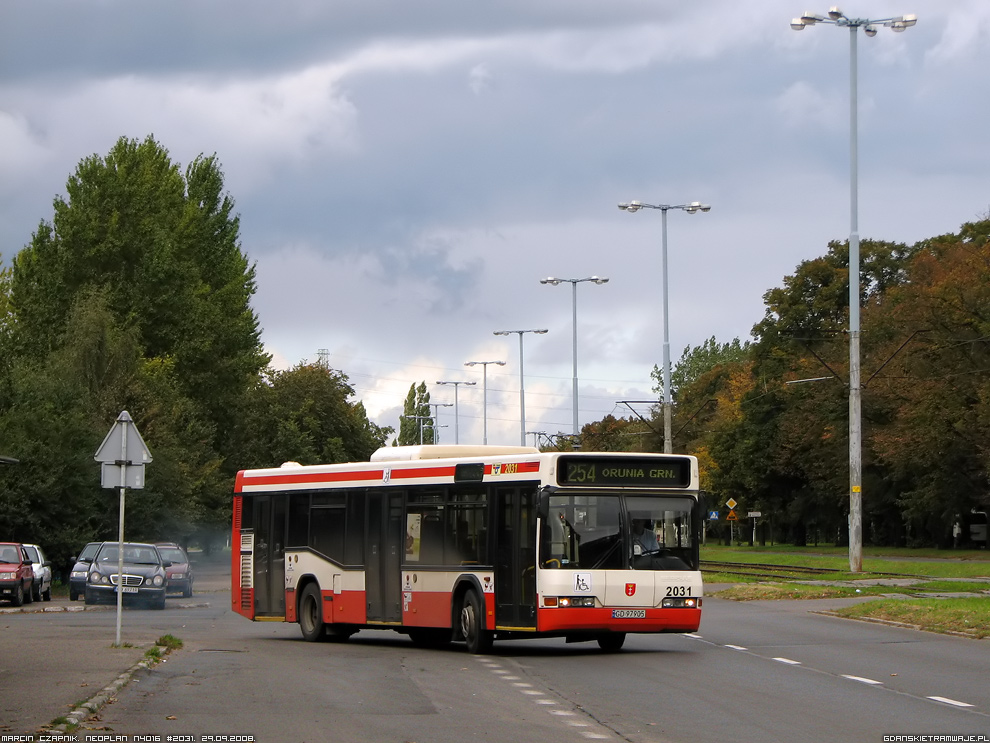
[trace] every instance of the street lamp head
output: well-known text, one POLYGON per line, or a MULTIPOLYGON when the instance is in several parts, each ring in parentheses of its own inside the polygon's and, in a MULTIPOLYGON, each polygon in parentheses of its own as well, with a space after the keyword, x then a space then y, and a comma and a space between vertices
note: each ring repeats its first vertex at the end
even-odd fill
POLYGON ((608 283, 609 279, 610 278, 604 277, 591 276, 590 280, 599 285, 603 284, 608 283))
POLYGON ((793 30, 799 31, 804 29, 807 24, 800 18, 795 18, 791 21, 790 25, 793 30))
POLYGON ((536 329, 531 332, 533 332, 539 334, 544 334, 548 333, 548 329, 536 329))
POLYGON ((702 204, 696 201, 687 205, 683 210, 690 214, 693 214, 699 211, 706 212, 710 211, 711 206, 706 204, 702 204))
POLYGON ((493 331, 493 334, 496 335, 501 336, 505 336, 509 335, 512 331, 493 331))
POLYGON ((871 25, 866 25, 864 28, 864 33, 869 37, 873 37, 877 35, 878 30, 875 26, 871 25))
POLYGON ((618 206, 620 210, 627 211, 631 213, 635 212, 643 208, 642 202, 635 200, 627 203, 620 203, 618 206))
POLYGON ((833 20, 837 20, 845 16, 837 6, 832 6, 828 12, 829 17, 833 20))
POLYGON ((553 277, 547 277, 549 278, 539 280, 541 284, 559 285, 563 280, 553 277))

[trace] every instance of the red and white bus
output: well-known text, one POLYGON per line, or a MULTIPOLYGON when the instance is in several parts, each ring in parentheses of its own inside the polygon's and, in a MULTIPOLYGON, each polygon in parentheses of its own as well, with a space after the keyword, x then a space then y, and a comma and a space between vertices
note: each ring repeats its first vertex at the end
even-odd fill
POLYGON ((364 629, 393 629, 426 646, 463 640, 471 653, 489 652, 494 639, 563 637, 570 641, 597 641, 603 650, 619 650, 627 633, 694 632, 700 625, 702 598, 699 545, 704 513, 696 458, 684 455, 572 452, 542 453, 531 447, 436 446, 380 448, 369 462, 311 466, 288 463, 278 468, 239 471, 233 505, 232 610, 252 620, 297 622, 306 640, 343 639, 364 629))

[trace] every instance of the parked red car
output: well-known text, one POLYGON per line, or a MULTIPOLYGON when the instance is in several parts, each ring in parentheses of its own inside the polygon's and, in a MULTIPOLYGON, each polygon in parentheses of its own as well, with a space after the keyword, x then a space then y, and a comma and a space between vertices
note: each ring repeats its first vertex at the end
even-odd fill
POLYGON ((20 543, 0 542, 0 600, 9 600, 15 607, 33 601, 33 591, 34 573, 31 559, 26 551, 20 543))

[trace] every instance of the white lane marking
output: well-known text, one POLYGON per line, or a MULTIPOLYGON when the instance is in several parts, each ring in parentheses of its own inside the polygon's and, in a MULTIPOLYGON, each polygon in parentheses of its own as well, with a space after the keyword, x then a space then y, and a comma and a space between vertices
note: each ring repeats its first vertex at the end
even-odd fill
POLYGON ((500 676, 504 680, 517 681, 521 678, 518 676, 500 676))
POLYGON ((538 699, 534 702, 541 705, 556 705, 557 703, 556 701, 549 699, 538 699))
POLYGON ((696 639, 703 639, 702 636, 694 633, 684 633, 684 636, 689 638, 696 639))
POLYGON ((582 732, 581 735, 586 738, 591 739, 609 739, 610 736, 602 734, 590 732, 582 732))
POLYGON ((534 689, 521 689, 520 691, 524 694, 536 696, 543 696, 544 692, 534 689))
POLYGON ((801 665, 801 662, 790 659, 781 657, 774 657, 773 660, 783 663, 791 665, 801 665))
POLYGON ((748 649, 747 648, 740 646, 736 645, 728 644, 725 647, 739 651, 745 651, 748 649))
POLYGON ((577 714, 573 711, 567 710, 551 710, 550 714, 561 716, 573 716, 577 714))
POLYGON ((958 707, 973 707, 974 705, 967 703, 943 697, 939 696, 930 696, 926 698, 936 701, 958 707))
POLYGON ((516 682, 512 684, 514 686, 522 688, 527 688, 532 686, 532 684, 524 682, 516 682))
POLYGON ((875 685, 882 685, 883 682, 863 677, 851 675, 842 674, 841 676, 844 678, 868 684, 875 685))

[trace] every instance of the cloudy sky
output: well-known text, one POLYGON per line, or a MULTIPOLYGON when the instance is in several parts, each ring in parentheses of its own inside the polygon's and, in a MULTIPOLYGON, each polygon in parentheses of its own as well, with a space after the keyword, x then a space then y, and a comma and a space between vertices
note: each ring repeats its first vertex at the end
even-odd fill
MULTIPOLYGON (((662 360, 663 314, 660 211, 624 213, 615 204, 635 199, 654 204, 709 203, 709 214, 668 214, 670 334, 673 360, 708 337, 745 340, 764 312, 762 296, 798 266, 849 234, 849 31, 822 25, 795 33, 788 23, 804 11, 827 12, 802 0, 675 2, 671 0, 416 0, 210 0, 44 0, 0 5, 0 253, 6 262, 25 245, 82 157, 106 154, 120 136, 141 139, 151 133, 183 167, 200 153, 217 154, 241 219, 243 248, 258 267, 255 302, 267 349, 283 368, 326 352, 331 366, 346 373, 376 423, 395 426, 409 385, 426 380, 435 403, 453 403, 453 387, 436 387, 436 380, 477 381, 457 395, 460 443, 482 441, 482 371, 463 362, 503 360, 505 367, 488 365, 488 443, 519 444, 519 336, 498 337, 492 331, 548 328, 547 335, 524 335, 527 431, 572 431, 572 284, 541 285, 540 278, 609 277, 608 284, 577 284, 579 413, 581 423, 630 412, 617 401, 652 399, 650 369, 662 360)), ((903 33, 859 34, 860 233, 865 238, 912 242, 957 230, 990 210, 990 4, 983 0, 875 0, 841 5, 848 17, 873 19, 915 13, 919 24, 903 33)), ((441 441, 454 442, 454 407, 438 408, 441 441)))

